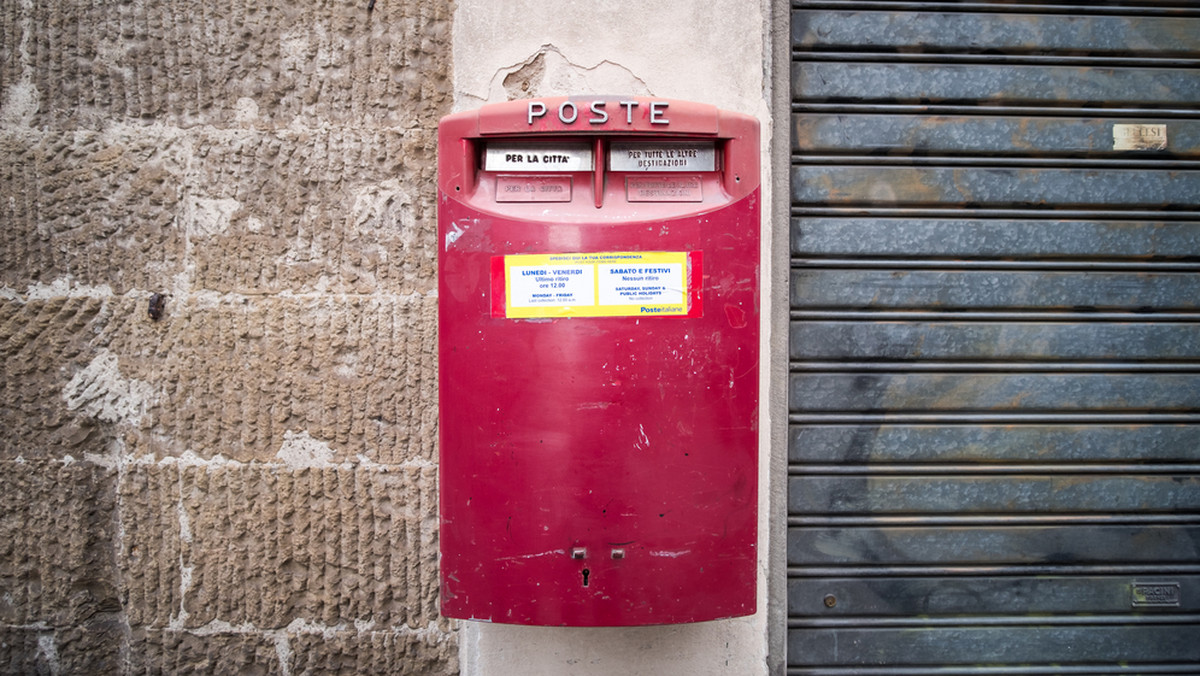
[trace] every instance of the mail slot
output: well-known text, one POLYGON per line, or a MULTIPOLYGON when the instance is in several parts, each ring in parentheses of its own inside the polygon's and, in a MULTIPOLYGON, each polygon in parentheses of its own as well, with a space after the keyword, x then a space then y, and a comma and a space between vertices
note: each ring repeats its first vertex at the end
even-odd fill
POLYGON ((696 622, 755 613, 758 439, 760 162, 757 120, 700 103, 633 97, 569 97, 505 102, 445 117, 439 127, 438 201, 439 441, 441 608, 445 617, 527 625, 614 626, 696 622))

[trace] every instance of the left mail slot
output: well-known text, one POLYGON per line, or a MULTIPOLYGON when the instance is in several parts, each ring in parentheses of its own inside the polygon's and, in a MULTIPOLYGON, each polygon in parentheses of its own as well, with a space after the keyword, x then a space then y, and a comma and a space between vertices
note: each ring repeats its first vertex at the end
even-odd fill
POLYGON ((554 143, 491 142, 486 145, 483 170, 493 172, 497 171, 512 172, 584 172, 593 170, 594 160, 592 148, 585 143, 562 142, 554 143))

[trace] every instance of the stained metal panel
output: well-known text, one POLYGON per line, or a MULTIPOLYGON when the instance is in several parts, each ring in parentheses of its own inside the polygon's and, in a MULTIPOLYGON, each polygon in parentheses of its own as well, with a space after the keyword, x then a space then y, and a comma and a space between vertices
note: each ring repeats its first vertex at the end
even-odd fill
POLYGON ((1186 359, 1192 357, 1200 340, 1200 326, 1180 323, 1116 322, 936 321, 897 321, 884 324, 873 322, 805 320, 794 322, 790 334, 791 358, 798 361, 861 360, 915 361, 920 360, 963 362, 970 360, 993 362, 1049 363, 1064 362, 1092 363, 1116 360, 1138 363, 1162 359, 1186 359))
POLYGON ((917 467, 926 472, 971 462, 977 473, 1013 471, 1005 466, 1017 464, 1026 467, 1058 466, 1069 471, 1100 470, 1146 473, 1157 472, 1165 465, 1179 464, 1175 471, 1195 471, 1196 452, 1200 445, 1200 416, 1191 413, 1175 422, 1154 421, 1164 414, 1136 414, 1120 419, 1108 413, 1085 423, 1057 422, 1052 419, 1030 419, 1006 413, 1007 420, 992 422, 966 416, 952 419, 943 417, 932 423, 908 423, 886 420, 861 412, 855 422, 830 422, 794 414, 789 443, 789 460, 794 468, 815 467, 823 471, 870 472, 877 474, 904 471, 917 467))
POLYGON ((1181 210, 1192 204, 1200 193, 1200 170, 1117 169, 1104 167, 1061 168, 973 166, 950 167, 863 166, 801 164, 792 169, 793 202, 798 205, 867 206, 881 204, 892 206, 927 206, 953 203, 976 207, 1010 206, 1044 208, 1158 209, 1181 210))
POLYGON ((868 564, 878 566, 1023 566, 1049 564, 1080 566, 1093 565, 1142 564, 1152 576, 1151 567, 1166 564, 1194 566, 1200 558, 1200 524, 1110 524, 1063 518, 1058 524, 994 525, 973 522, 945 525, 939 522, 926 525, 900 526, 857 525, 789 528, 788 563, 793 566, 840 566, 868 564))
MULTIPOLYGON (((1165 513, 1200 510, 1200 477, 1184 474, 1130 476, 1126 474, 1074 474, 1047 472, 992 476, 970 474, 922 476, 884 476, 828 475, 792 477, 789 483, 789 511, 813 514, 840 515, 971 514, 1042 514, 1047 512, 1068 514, 1122 512, 1165 513)), ((971 467, 959 467, 959 472, 971 472, 971 467)))
POLYGON ((1038 674, 1197 673, 1200 629, 1200 68, 1200 7, 1175 0, 926 2, 914 0, 813 0, 792 3, 793 68, 788 586, 789 674, 1038 674))
POLYGON ((1200 374, 1158 373, 996 373, 982 372, 952 373, 894 373, 861 370, 843 373, 805 372, 791 374, 790 383, 793 410, 799 412, 954 412, 958 411, 1053 412, 1095 411, 1114 412, 1142 412, 1148 410, 1171 412, 1189 412, 1200 409, 1200 374))
POLYGON ((1200 646, 1193 629, 1185 625, 1144 622, 1122 626, 1100 625, 1095 626, 1051 624, 1031 618, 1023 625, 939 627, 899 627, 813 628, 806 632, 807 639, 801 643, 798 632, 789 638, 789 653, 802 656, 794 663, 798 666, 837 664, 872 667, 882 663, 888 666, 874 671, 800 671, 795 673, 913 674, 974 673, 1043 674, 1101 674, 1194 673, 1195 665, 1200 659, 1200 646), (1040 669, 1034 666, 1048 654, 1056 655, 1062 662, 1086 665, 1085 669, 1071 669, 1060 666, 1047 666, 1040 669), (1138 662, 1176 662, 1175 671, 1166 671, 1172 665, 1156 665, 1156 669, 1126 666, 1138 662), (970 672, 930 670, 930 664, 975 668, 970 672), (995 664, 1031 665, 1007 671, 986 668, 995 664), (914 671, 897 671, 896 666, 914 667, 914 671))
POLYGON ((1027 65, 1022 63, 1002 65, 949 63, 874 63, 817 61, 795 63, 791 79, 795 99, 801 101, 832 101, 847 102, 885 99, 891 102, 967 102, 1042 105, 1058 107, 1086 105, 1158 108, 1187 105, 1200 99, 1200 81, 1196 69, 1118 66, 1091 68, 1074 65, 1027 65))
POLYGON ((961 208, 956 218, 887 218, 848 214, 837 217, 808 217, 792 219, 792 255, 825 258, 842 257, 904 259, 981 259, 995 262, 1033 259, 1038 262, 1058 260, 1119 262, 1192 259, 1200 261, 1200 221, 1100 220, 1042 216, 1022 219, 979 217, 961 208))
POLYGON ((926 11, 877 11, 817 9, 793 12, 791 31, 793 47, 809 50, 913 50, 918 44, 922 52, 970 54, 985 46, 989 50, 1009 53, 1115 55, 1193 56, 1200 48, 1200 19, 1175 16, 1113 16, 1077 14, 1044 15, 1034 20, 1023 14, 942 12, 926 11))
POLYGON ((897 264, 895 269, 847 269, 799 268, 792 271, 792 305, 796 309, 836 307, 881 309, 890 308, 953 310, 1003 308, 1010 310, 1036 309, 1145 310, 1197 310, 1200 306, 1200 278, 1193 272, 1145 272, 982 269, 975 270, 910 269, 908 261, 897 264))
MULTIPOLYGON (((1115 575, 1000 576, 973 580, 957 576, 918 577, 898 575, 893 577, 846 577, 819 581, 809 578, 797 578, 791 582, 789 611, 795 616, 840 618, 865 616, 883 618, 929 615, 977 615, 981 608, 1021 616, 1086 612, 1109 615, 1128 613, 1133 606, 1135 580, 1127 576, 1115 575), (832 607, 826 605, 824 598, 836 589, 832 607)), ((1172 575, 1170 582, 1179 585, 1180 612, 1200 613, 1200 575, 1172 575)))
MULTIPOLYGON (((793 150, 814 154, 833 154, 852 153, 865 147, 871 148, 873 159, 884 153, 905 156, 915 152, 925 155, 979 155, 1019 157, 1033 152, 1043 158, 1129 158, 1129 152, 1117 149, 1114 129, 1123 123, 1165 126, 1167 141, 1162 153, 1169 153, 1173 159, 1200 157, 1200 120, 1140 117, 1135 120, 1115 120, 1111 118, 863 114, 859 115, 798 114, 793 117, 793 150)), ((1153 161, 1161 164, 1162 157, 1153 161)))

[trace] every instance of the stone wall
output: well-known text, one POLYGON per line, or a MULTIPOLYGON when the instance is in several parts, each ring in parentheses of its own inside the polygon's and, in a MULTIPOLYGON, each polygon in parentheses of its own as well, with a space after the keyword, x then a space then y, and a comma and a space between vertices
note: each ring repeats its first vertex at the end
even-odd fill
POLYGON ((369 0, 260 3, 253 0, 67 0, 53 3, 13 0, 0 4, 0 546, 0 673, 450 674, 458 671, 456 632, 437 615, 435 130, 438 117, 451 109, 450 0, 369 0))

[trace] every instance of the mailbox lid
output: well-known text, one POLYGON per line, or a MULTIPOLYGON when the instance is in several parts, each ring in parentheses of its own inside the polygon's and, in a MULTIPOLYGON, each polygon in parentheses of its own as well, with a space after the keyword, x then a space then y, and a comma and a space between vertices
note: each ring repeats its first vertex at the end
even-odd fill
POLYGON ((613 220, 616 214, 625 221, 664 218, 720 207, 746 197, 760 186, 759 124, 752 116, 719 110, 709 104, 641 97, 560 97, 534 100, 505 102, 446 116, 439 126, 439 189, 445 198, 466 202, 482 212, 530 220, 551 218, 538 202, 515 203, 497 199, 496 171, 489 171, 484 164, 488 147, 547 144, 589 149, 591 158, 585 167, 575 162, 565 165, 578 170, 564 174, 558 166, 548 170, 527 163, 527 171, 508 166, 503 172, 524 171, 532 176, 548 172, 570 177, 572 207, 557 209, 552 217, 568 221, 613 220), (620 144, 677 144, 690 140, 711 143, 718 158, 713 171, 691 171, 692 176, 705 183, 701 208, 672 202, 644 203, 636 210, 605 208, 626 200, 625 173, 619 168, 609 169, 609 151, 620 144), (562 122, 556 111, 568 103, 581 112, 603 103, 609 113, 604 124, 593 124, 579 111, 571 123, 562 122), (531 118, 529 108, 534 104, 546 108, 546 114, 531 118))

